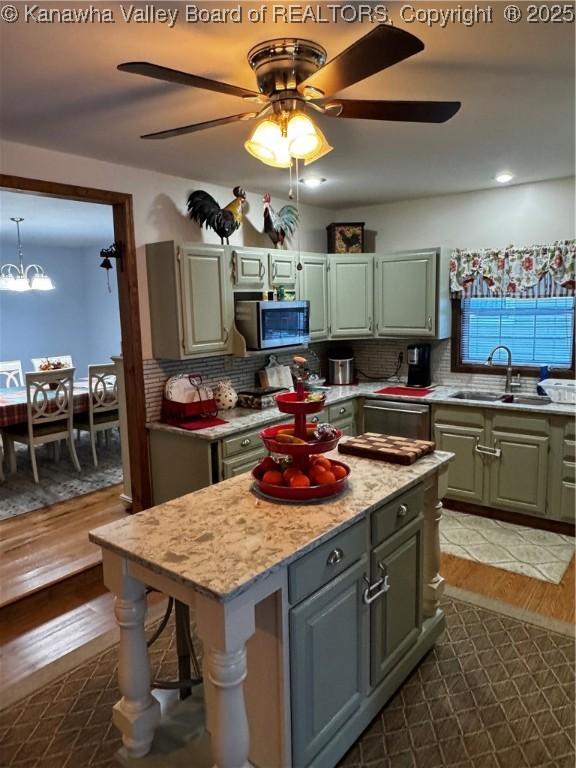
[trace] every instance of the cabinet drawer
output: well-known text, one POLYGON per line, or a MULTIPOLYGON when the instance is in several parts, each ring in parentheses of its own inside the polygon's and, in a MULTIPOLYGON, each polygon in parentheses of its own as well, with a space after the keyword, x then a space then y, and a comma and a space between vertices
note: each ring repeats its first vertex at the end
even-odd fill
POLYGON ((319 412, 307 417, 307 422, 316 424, 321 423, 328 421, 328 409, 324 409, 319 412))
POLYGON ((355 420, 351 418, 331 421, 331 424, 340 430, 344 436, 356 436, 355 420))
POLYGON ((346 401, 330 406, 328 410, 328 418, 330 423, 350 417, 354 417, 354 401, 346 401))
POLYGON ((545 416, 541 416, 526 414, 519 415, 515 413, 496 411, 492 420, 492 429, 496 431, 509 431, 517 434, 538 435, 548 436, 550 431, 549 422, 545 416))
POLYGON ((565 461, 572 461, 572 462, 576 460, 576 441, 566 439, 564 442, 564 446, 563 457, 565 461))
POLYGON ((304 556, 288 567, 288 573, 290 602, 294 604, 307 597, 346 569, 361 557, 367 548, 366 533, 366 521, 361 521, 331 539, 304 556))
POLYGON ((266 454, 266 450, 262 445, 262 448, 230 459, 224 459, 221 463, 221 477, 225 480, 251 470, 266 454))
POLYGON ((222 440, 222 457, 227 458, 232 457, 243 453, 247 453, 263 447, 259 434, 260 429, 255 431, 247 432, 222 440))
POLYGON ((371 532, 373 546, 377 545, 402 528, 423 511, 423 488, 421 485, 403 494, 392 501, 384 505, 372 513, 371 532))
POLYGON ((484 412, 481 408, 469 407, 443 406, 433 406, 433 424, 439 423, 443 424, 461 426, 472 426, 484 428, 484 412))

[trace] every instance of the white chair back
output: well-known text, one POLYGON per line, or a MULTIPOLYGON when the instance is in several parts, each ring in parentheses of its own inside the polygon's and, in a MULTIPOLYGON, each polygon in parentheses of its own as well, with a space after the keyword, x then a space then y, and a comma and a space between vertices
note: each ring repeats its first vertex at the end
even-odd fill
POLYGON ((0 361, 0 387, 22 387, 24 384, 22 366, 21 361, 17 360, 12 361, 0 361))
POLYGON ((25 373, 29 432, 36 426, 66 420, 72 429, 73 411, 73 394, 74 368, 66 368, 53 371, 25 373))
POLYGON ((40 358, 32 358, 31 360, 33 367, 34 371, 39 371, 41 363, 50 362, 54 362, 58 361, 64 364, 65 368, 72 368, 73 364, 72 355, 62 355, 60 356, 52 356, 40 358))
POLYGON ((111 411, 118 410, 119 405, 118 400, 118 388, 116 372, 116 366, 113 364, 92 365, 88 365, 89 403, 90 416, 111 411))

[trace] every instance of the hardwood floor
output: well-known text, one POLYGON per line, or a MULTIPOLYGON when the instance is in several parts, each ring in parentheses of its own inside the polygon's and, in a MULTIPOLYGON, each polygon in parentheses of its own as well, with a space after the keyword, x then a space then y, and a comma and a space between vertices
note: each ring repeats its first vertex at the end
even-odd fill
POLYGON ((467 560, 448 554, 441 554, 441 572, 448 584, 487 597, 499 600, 522 609, 565 622, 575 623, 575 557, 573 557, 561 582, 557 585, 483 564, 467 560))
POLYGON ((50 507, 25 514, 0 522, 0 607, 4 606, 93 567, 102 561, 99 548, 88 541, 87 535, 89 530, 121 518, 127 514, 119 498, 121 486, 117 485, 75 498, 50 507))

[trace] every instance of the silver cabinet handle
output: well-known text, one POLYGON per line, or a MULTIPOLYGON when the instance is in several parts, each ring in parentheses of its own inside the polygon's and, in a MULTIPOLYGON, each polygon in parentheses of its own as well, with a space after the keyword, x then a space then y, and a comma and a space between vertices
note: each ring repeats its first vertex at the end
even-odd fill
POLYGON ((333 565, 337 564, 343 560, 344 556, 343 550, 339 548, 336 548, 329 553, 327 560, 327 565, 333 565))
POLYGON ((224 332, 224 344, 227 344, 229 337, 229 330, 225 327, 223 328, 224 332))
POLYGON ((265 267, 263 262, 261 261, 260 260, 259 271, 259 278, 263 278, 265 273, 265 267))
POLYGON ((373 324, 371 316, 369 319, 369 331, 372 332, 373 328, 373 324))
POLYGON ((311 417, 310 421, 315 424, 319 422, 319 418, 318 416, 314 416, 312 417, 311 417))
POLYGON ((428 330, 432 330, 432 317, 430 316, 428 316, 427 322, 428 330))
POLYGON ((232 251, 232 279, 234 284, 237 284, 237 255, 236 251, 232 251))
POLYGON ((272 279, 275 279, 277 274, 277 263, 275 262, 273 262, 272 277, 272 279))
POLYGON ((497 458, 500 458, 501 454, 501 449, 499 448, 481 445, 479 442, 479 437, 476 437, 475 445, 474 448, 475 452, 482 455, 486 455, 497 458))
POLYGON ((246 447, 250 445, 251 444, 251 440, 250 438, 246 438, 241 441, 241 447, 246 447))
POLYGON ((341 407, 339 410, 339 414, 344 414, 346 412, 346 408, 345 407, 341 407))
MULTIPOLYGON (((371 585, 366 576, 363 577, 367 585, 363 592, 362 599, 365 604, 369 605, 382 596, 390 589, 389 576, 387 573, 385 576, 380 578, 371 585)), ((382 566, 380 563, 379 566, 382 570, 382 566)))
POLYGON ((398 509, 397 514, 398 517, 405 517, 408 512, 409 507, 405 504, 401 504, 398 509))

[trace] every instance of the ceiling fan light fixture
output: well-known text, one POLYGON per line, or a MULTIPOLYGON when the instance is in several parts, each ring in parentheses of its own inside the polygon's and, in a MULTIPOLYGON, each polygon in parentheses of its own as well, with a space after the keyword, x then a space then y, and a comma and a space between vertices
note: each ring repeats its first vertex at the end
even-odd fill
POLYGON ((323 157, 333 150, 333 146, 330 145, 327 140, 322 131, 318 128, 316 128, 318 136, 320 140, 319 146, 315 152, 310 154, 304 161, 305 166, 307 166, 319 159, 323 157))
POLYGON ((272 120, 266 119, 257 125, 244 145, 246 150, 253 156, 264 163, 269 163, 275 161, 275 147, 278 145, 282 138, 280 126, 272 120))
POLYGON ((306 160, 316 154, 322 143, 316 126, 312 120, 307 116, 301 113, 296 113, 288 119, 286 131, 290 153, 294 158, 306 160))

